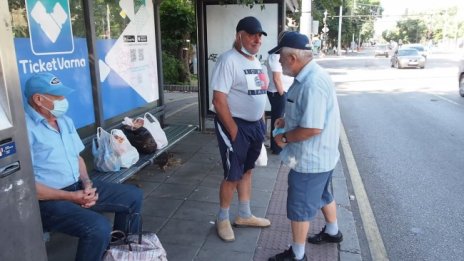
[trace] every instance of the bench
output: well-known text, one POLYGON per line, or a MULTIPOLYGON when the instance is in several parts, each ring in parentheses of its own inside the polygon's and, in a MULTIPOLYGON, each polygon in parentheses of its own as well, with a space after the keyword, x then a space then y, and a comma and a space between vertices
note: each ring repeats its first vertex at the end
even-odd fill
POLYGON ((149 154, 140 154, 140 157, 137 163, 136 163, 129 168, 114 172, 100 172, 96 170, 89 172, 89 175, 92 180, 97 180, 114 183, 121 183, 125 181, 146 166, 152 164, 157 157, 165 152, 174 145, 192 132, 196 130, 198 126, 192 125, 169 125, 163 128, 166 134, 168 142, 167 146, 161 149, 156 150, 156 152, 149 154))
MULTIPOLYGON (((168 143, 168 145, 161 149, 156 150, 153 154, 140 154, 139 161, 129 168, 125 168, 115 172, 100 172, 96 170, 90 171, 89 175, 92 180, 99 180, 107 182, 116 183, 122 183, 138 172, 146 166, 153 164, 155 159, 198 128, 194 125, 186 125, 174 124, 172 125, 168 125, 162 129, 166 132, 168 143)), ((50 240, 50 232, 44 230, 43 237, 44 241, 46 242, 50 240)))

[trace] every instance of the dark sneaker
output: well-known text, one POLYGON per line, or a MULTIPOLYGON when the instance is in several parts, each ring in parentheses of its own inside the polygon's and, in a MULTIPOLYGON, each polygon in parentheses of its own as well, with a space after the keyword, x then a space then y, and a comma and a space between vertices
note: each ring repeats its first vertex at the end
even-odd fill
POLYGON ((292 250, 292 247, 288 248, 290 249, 284 251, 284 252, 278 254, 273 257, 269 258, 268 261, 307 261, 307 257, 306 254, 304 255, 302 259, 295 259, 295 256, 292 250))
POLYGON ((313 236, 308 237, 307 241, 310 243, 315 244, 334 243, 339 243, 343 241, 343 236, 341 232, 339 230, 338 233, 335 235, 330 235, 324 232, 325 230, 325 225, 324 227, 320 233, 313 236))

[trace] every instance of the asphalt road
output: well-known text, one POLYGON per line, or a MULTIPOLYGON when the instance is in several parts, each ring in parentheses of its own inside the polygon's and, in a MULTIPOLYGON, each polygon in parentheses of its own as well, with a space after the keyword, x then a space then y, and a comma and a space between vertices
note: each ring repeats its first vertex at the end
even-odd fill
MULTIPOLYGON (((328 69, 336 83, 342 119, 353 153, 390 260, 461 260, 464 255, 464 203, 464 155, 464 98, 459 97, 457 83, 457 54, 436 53, 429 56, 425 69, 391 69, 388 58, 374 58, 371 51, 366 52, 341 58, 331 58, 319 59, 318 63, 328 69)), ((369 250, 365 243, 363 250, 363 260, 370 260, 369 250)), ((357 219, 359 226, 358 232, 363 230, 361 221, 357 219)))

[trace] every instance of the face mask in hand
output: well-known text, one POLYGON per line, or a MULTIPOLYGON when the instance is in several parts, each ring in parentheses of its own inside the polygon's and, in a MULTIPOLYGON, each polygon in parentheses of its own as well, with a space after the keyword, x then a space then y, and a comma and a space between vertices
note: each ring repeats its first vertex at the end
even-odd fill
POLYGON ((52 110, 49 109, 43 106, 42 107, 48 110, 53 116, 57 117, 57 118, 62 116, 67 112, 69 105, 69 104, 66 98, 65 98, 61 100, 55 100, 53 101, 45 96, 41 96, 48 100, 52 102, 54 106, 52 110))

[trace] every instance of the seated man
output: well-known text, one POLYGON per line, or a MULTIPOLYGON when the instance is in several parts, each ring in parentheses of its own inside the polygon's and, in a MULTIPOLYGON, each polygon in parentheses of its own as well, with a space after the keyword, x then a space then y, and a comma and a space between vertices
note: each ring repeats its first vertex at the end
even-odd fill
MULTIPOLYGON (((110 234, 112 230, 125 230, 127 218, 134 213, 140 213, 143 196, 142 190, 130 185, 107 183, 97 181, 93 183, 88 175, 85 163, 79 154, 83 151, 84 146, 78 135, 71 119, 64 115, 68 108, 68 100, 64 97, 74 91, 62 84, 58 78, 49 73, 40 73, 32 76, 26 83, 24 94, 27 100, 25 105, 26 119, 37 192, 44 231, 57 231, 79 238, 76 260, 97 261, 101 259, 110 241, 110 234), (115 212, 114 224, 112 228, 109 220, 98 212, 115 212)), ((137 221, 132 223, 131 232, 135 232, 138 225, 137 221)))

